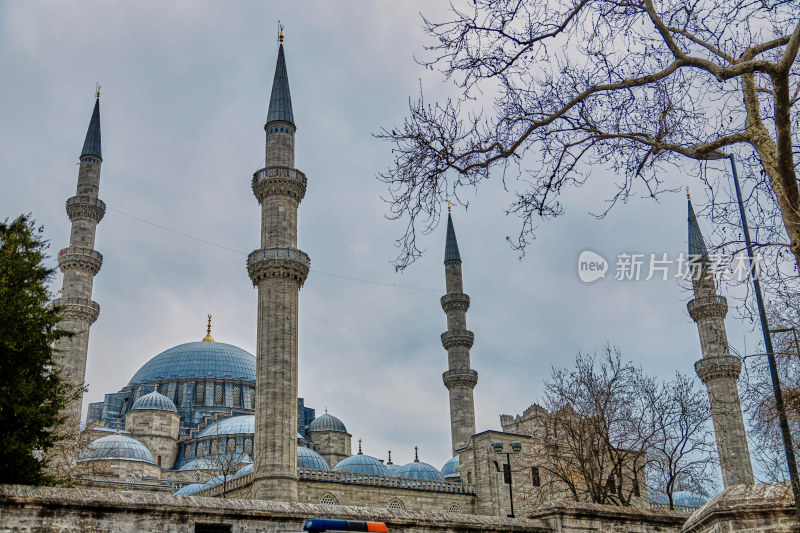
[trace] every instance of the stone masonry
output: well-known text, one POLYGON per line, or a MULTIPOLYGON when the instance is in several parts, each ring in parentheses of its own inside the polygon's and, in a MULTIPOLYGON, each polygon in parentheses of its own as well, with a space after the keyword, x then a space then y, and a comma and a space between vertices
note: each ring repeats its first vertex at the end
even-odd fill
POLYGON ((279 49, 266 126, 266 148, 265 167, 253 174, 252 189, 261 206, 261 248, 249 254, 247 265, 248 273, 258 293, 256 393, 254 451, 255 472, 254 497, 261 499, 297 501, 297 465, 296 434, 298 379, 298 293, 308 274, 310 263, 309 257, 297 248, 297 208, 305 193, 306 179, 303 173, 294 168, 294 137, 296 130, 292 111, 281 29, 279 49))
POLYGON ((134 409, 126 414, 126 429, 130 432, 132 437, 144 444, 152 453, 158 466, 166 470, 171 469, 175 462, 178 447, 177 445, 180 427, 180 417, 177 412, 149 409, 134 409))
POLYGON ((698 328, 703 358, 695 363, 696 373, 708 390, 724 488, 740 484, 754 484, 754 479, 737 385, 741 369, 741 361, 730 353, 724 321, 727 311, 727 299, 718 295, 713 275, 709 267, 711 263, 690 199, 688 203, 689 223, 689 256, 694 259, 692 264, 693 272, 692 281, 695 298, 687 303, 688 311, 698 328))
POLYGON ((444 261, 445 269, 447 294, 441 298, 441 305, 447 317, 448 330, 441 335, 441 341, 448 354, 448 370, 443 373, 443 381, 449 392, 452 450, 455 456, 457 450, 465 447, 475 432, 475 423, 473 391, 478 379, 478 373, 470 368, 470 349, 474 340, 474 334, 466 327, 466 313, 470 303, 469 296, 463 293, 461 260, 451 215, 448 208, 448 222, 444 261))
MULTIPOLYGON (((98 197, 101 164, 102 162, 98 89, 97 97, 81 155, 76 195, 66 201, 66 210, 72 224, 69 245, 58 253, 58 264, 64 276, 61 297, 54 300, 53 305, 59 308, 62 316, 60 328, 74 333, 72 337, 59 339, 55 345, 59 364, 67 380, 78 387, 84 386, 89 333, 90 326, 98 319, 99 305, 92 300, 93 279, 102 265, 102 255, 94 249, 97 223, 103 218, 106 206, 98 197)), ((77 434, 82 410, 82 396, 66 407, 67 423, 66 429, 77 434)))

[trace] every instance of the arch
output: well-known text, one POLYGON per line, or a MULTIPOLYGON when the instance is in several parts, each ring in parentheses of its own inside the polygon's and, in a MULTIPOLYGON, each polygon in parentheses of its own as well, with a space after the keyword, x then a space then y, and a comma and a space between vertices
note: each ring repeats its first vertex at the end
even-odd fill
POLYGON ((448 512, 453 513, 462 513, 462 510, 459 505, 454 503, 455 504, 451 504, 448 510, 448 512))
POLYGON ((338 504, 334 496, 329 493, 326 493, 320 500, 320 504, 334 505, 338 504))
POLYGON ((404 504, 400 500, 395 498, 390 501, 388 508, 391 510, 403 510, 405 509, 404 504))
POLYGON ((126 477, 125 482, 126 483, 131 484, 135 482, 135 478, 131 475, 130 475, 126 477))

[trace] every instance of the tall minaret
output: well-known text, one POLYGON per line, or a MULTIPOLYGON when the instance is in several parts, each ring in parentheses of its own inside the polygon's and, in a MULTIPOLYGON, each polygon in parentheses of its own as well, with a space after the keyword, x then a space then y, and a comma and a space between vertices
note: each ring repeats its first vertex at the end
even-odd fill
POLYGON ((727 299, 717 294, 713 273, 710 268, 711 261, 690 200, 688 200, 688 233, 693 287, 695 298, 688 302, 688 311, 698 328, 703 358, 695 363, 695 370, 708 391, 724 487, 729 487, 740 484, 753 484, 754 480, 737 385, 741 369, 741 360, 730 353, 724 321, 727 311, 727 299))
POLYGON ((281 27, 279 48, 266 125, 266 167, 253 174, 252 189, 261 206, 261 248, 251 253, 247 261, 247 270, 254 285, 258 291, 257 358, 255 422, 255 498, 297 501, 297 450, 298 342, 298 292, 308 275, 310 264, 309 256, 297 248, 297 208, 306 191, 306 176, 294 167, 294 144, 296 128, 293 116, 283 45, 283 29, 281 27))
MULTIPOLYGON (((95 105, 81 154, 76 195, 66 200, 66 211, 72 223, 69 246, 58 253, 58 264, 64 275, 61 296, 53 302, 60 308, 62 319, 60 327, 75 334, 71 337, 59 339, 55 344, 58 360, 67 380, 78 386, 84 386, 90 324, 97 320, 100 306, 92 300, 93 279, 102 266, 102 255, 94 249, 96 229, 98 223, 103 217, 107 206, 98 198, 101 162, 102 164, 99 101, 100 90, 98 85, 95 105)), ((78 433, 83 398, 78 398, 66 407, 67 431, 78 433)))
POLYGON ((441 305, 447 317, 448 330, 441 335, 441 341, 448 354, 448 371, 443 373, 443 381, 449 392, 452 447, 454 453, 467 445, 471 436, 475 434, 475 423, 473 391, 478 379, 478 373, 470 368, 470 349, 474 340, 474 334, 466 328, 466 314, 470 301, 469 296, 463 293, 461 265, 461 260, 449 206, 444 262, 445 268, 447 294, 441 298, 441 305))

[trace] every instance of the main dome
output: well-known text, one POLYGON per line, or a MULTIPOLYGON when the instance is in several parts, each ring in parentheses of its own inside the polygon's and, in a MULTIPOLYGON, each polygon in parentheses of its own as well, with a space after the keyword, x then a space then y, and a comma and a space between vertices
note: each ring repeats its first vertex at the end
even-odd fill
POLYGON ((128 384, 128 388, 145 384, 182 379, 191 380, 210 378, 255 383, 256 373, 256 357, 241 348, 228 344, 219 342, 205 342, 199 341, 182 344, 163 351, 144 364, 134 375, 128 384))

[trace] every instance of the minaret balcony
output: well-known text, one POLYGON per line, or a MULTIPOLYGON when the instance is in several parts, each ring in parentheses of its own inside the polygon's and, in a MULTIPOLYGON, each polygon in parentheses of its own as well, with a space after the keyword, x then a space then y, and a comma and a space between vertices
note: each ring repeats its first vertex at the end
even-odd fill
POLYGON ((478 380, 478 375, 477 371, 470 369, 465 370, 448 370, 442 374, 443 381, 445 386, 449 391, 452 387, 467 388, 474 388, 478 380))
POLYGON ((705 357, 695 363, 695 369, 698 376, 704 384, 719 379, 729 379, 735 382, 740 376, 742 364, 740 358, 730 355, 715 356, 705 357))
POLYGON ((295 280, 301 288, 310 270, 310 259, 307 254, 296 248, 275 246, 262 248, 249 254, 247 261, 247 269, 254 286, 265 279, 274 278, 287 278, 295 280))
POLYGON ((443 309, 446 313, 453 311, 458 311, 465 312, 468 310, 470 303, 470 299, 468 295, 461 293, 450 293, 441 297, 440 301, 443 309))
POLYGON ((68 297, 66 298, 58 298, 53 300, 52 304, 54 308, 58 308, 63 320, 68 321, 76 321, 91 324, 95 322, 99 316, 100 308, 99 304, 91 300, 83 298, 78 298, 68 297))
POLYGON ((451 348, 458 347, 463 347, 467 349, 471 348, 474 342, 474 333, 468 330, 449 330, 441 334, 441 341, 444 348, 449 351, 451 348))
POLYGON ((66 211, 71 222, 76 217, 88 218, 98 223, 103 217, 106 210, 106 204, 96 197, 84 196, 76 196, 69 198, 66 202, 66 211))
POLYGON ((96 275, 100 269, 102 264, 102 254, 91 248, 85 247, 68 247, 63 249, 59 252, 58 261, 59 266, 63 273, 69 270, 84 270, 96 275))
POLYGON ((304 173, 294 168, 285 166, 270 166, 257 171, 253 174, 252 183, 252 188, 254 194, 260 203, 268 196, 278 195, 289 196, 293 198, 299 203, 303 198, 306 191, 307 179, 304 173))
POLYGON ((726 316, 728 308, 726 298, 722 296, 715 295, 711 296, 696 298, 688 302, 687 307, 689 314, 695 322, 708 317, 723 318, 726 316))

